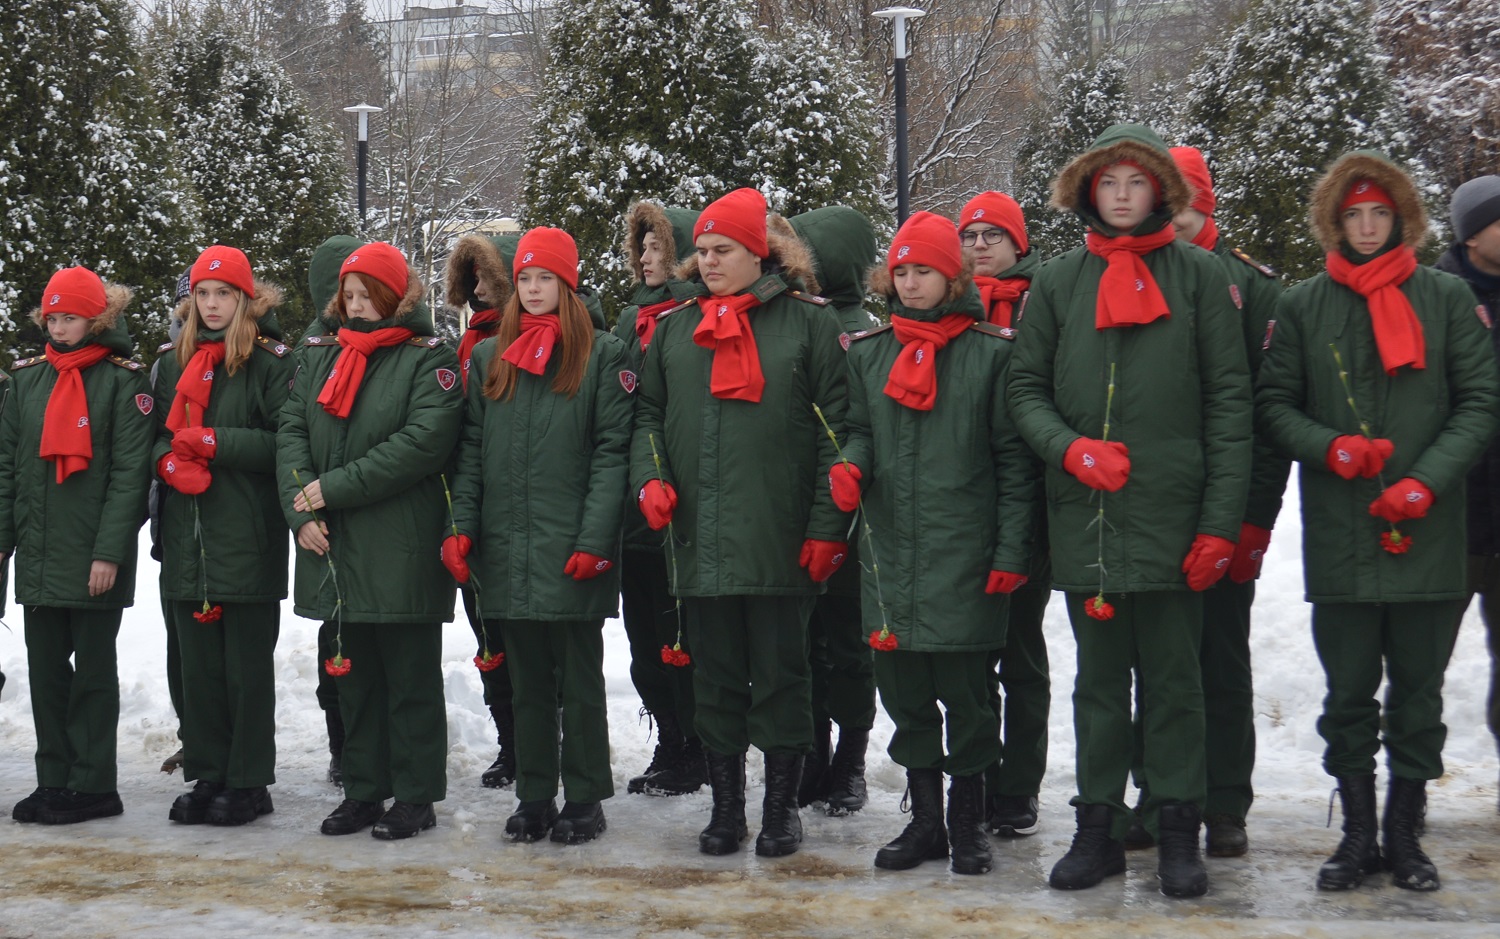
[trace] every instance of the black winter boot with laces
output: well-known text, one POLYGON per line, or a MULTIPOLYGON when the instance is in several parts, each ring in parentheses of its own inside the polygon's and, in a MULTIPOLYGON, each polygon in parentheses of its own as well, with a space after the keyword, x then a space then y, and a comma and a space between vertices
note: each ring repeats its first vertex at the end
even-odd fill
POLYGON ((938 769, 914 769, 907 771, 908 788, 901 809, 911 813, 911 819, 901 834, 878 851, 874 863, 877 868, 888 870, 905 870, 916 867, 924 861, 945 859, 948 855, 948 833, 944 824, 943 773, 938 769))
POLYGON ((765 754, 765 789, 762 828, 756 840, 755 853, 763 857, 778 857, 797 852, 803 835, 797 800, 798 787, 804 758, 801 754, 765 754))
POLYGON ((985 810, 984 775, 980 774, 951 778, 947 816, 951 869, 956 874, 976 875, 989 872, 992 868, 992 856, 988 839, 983 827, 985 810))
POLYGON ((1359 886, 1366 875, 1378 872, 1381 868, 1381 858, 1377 838, 1375 779, 1373 775, 1337 778, 1337 792, 1342 804, 1344 834, 1334 854, 1320 867, 1316 883, 1319 890, 1348 890, 1359 886))
POLYGON ((749 836, 745 813, 746 804, 745 753, 723 754, 706 751, 706 761, 713 798, 711 819, 708 825, 699 835, 699 846, 702 853, 713 855, 724 855, 739 851, 741 843, 749 836))
POLYGON ((1431 891, 1441 888, 1440 879, 1434 864, 1422 850, 1418 836, 1422 829, 1426 802, 1425 781, 1393 777, 1390 783, 1383 821, 1383 851, 1385 866, 1392 872, 1394 885, 1401 888, 1418 891, 1431 891))
POLYGON ((1124 843, 1111 837, 1112 813, 1108 805, 1081 805, 1076 808, 1077 827, 1070 850, 1053 866, 1048 882, 1053 888, 1068 890, 1092 888, 1106 877, 1124 873, 1126 868, 1124 843))

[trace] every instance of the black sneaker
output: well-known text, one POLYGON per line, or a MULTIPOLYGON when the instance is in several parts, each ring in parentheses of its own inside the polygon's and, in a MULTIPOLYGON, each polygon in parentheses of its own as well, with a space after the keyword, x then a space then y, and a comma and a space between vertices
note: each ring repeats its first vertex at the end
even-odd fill
POLYGON ((606 823, 600 802, 577 803, 565 800, 564 807, 556 819, 549 839, 555 843, 576 844, 592 841, 606 829, 606 823))
POLYGON ((990 799, 990 812, 986 822, 986 827, 989 832, 1004 837, 1022 837, 1034 834, 1039 829, 1038 801, 1036 796, 1018 796, 996 795, 990 799))
POLYGON ((178 796, 174 801, 169 811, 169 820, 183 824, 203 824, 207 819, 208 809, 214 798, 223 791, 224 786, 221 782, 199 779, 193 789, 178 796))
POLYGON ((12 817, 14 821, 26 823, 36 822, 40 810, 62 795, 66 790, 59 787, 38 787, 29 795, 18 802, 13 808, 12 817))
POLYGON ((333 836, 346 835, 359 832, 372 825, 381 818, 385 810, 383 802, 368 802, 345 798, 321 824, 321 833, 333 836))
POLYGON ((209 805, 206 818, 210 824, 222 826, 233 826, 245 824, 274 811, 272 801, 266 786, 250 788, 228 788, 217 794, 209 805))
POLYGON ((123 815, 123 805, 117 792, 97 793, 83 793, 68 789, 37 811, 36 822, 50 825, 73 824, 95 819, 123 815))
POLYGON ((399 840, 413 837, 423 830, 432 828, 437 824, 432 803, 409 803, 398 799, 394 801, 390 809, 372 826, 372 836, 381 840, 399 840))

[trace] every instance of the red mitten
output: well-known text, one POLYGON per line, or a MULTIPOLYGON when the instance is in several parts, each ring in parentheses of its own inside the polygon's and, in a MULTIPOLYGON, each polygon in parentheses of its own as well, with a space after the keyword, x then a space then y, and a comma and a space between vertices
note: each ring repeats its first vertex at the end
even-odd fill
POLYGON ((467 534, 446 536, 441 547, 441 561, 458 583, 467 583, 470 578, 470 570, 466 558, 472 547, 472 540, 467 534))
POLYGON ((988 576, 985 592, 989 594, 1010 594, 1023 585, 1028 581, 1027 576, 1010 572, 997 570, 991 570, 988 576))
POLYGON ((1395 450, 1391 441, 1381 438, 1372 439, 1359 435, 1344 435, 1336 438, 1328 449, 1325 460, 1331 470, 1345 480, 1351 480, 1358 476, 1373 478, 1382 470, 1385 462, 1395 450))
POLYGON ((1233 582, 1241 584, 1249 582, 1259 576, 1264 555, 1268 547, 1271 536, 1271 531, 1249 523, 1242 523, 1239 540, 1236 544, 1228 575, 1233 582))
POLYGON ((805 539, 799 557, 799 565, 807 569, 812 580, 816 582, 826 581, 841 566, 847 555, 847 544, 842 542, 814 539, 805 539))
POLYGON ((586 581, 609 570, 613 565, 612 561, 586 552, 575 551, 570 557, 564 568, 564 573, 571 576, 577 581, 586 581))
POLYGON ((1196 537, 1181 567, 1190 588, 1195 591, 1202 591, 1213 585, 1227 573, 1235 550, 1235 544, 1221 537, 1199 533, 1196 537))
POLYGON ((215 458, 217 450, 217 438, 213 429, 199 426, 188 426, 176 431, 173 438, 172 447, 174 454, 185 459, 197 459, 205 462, 215 458))
POLYGON ((660 530, 670 524, 677 502, 677 495, 672 485, 656 480, 650 480, 642 487, 638 495, 638 504, 651 530, 660 530))
POLYGON ((1430 489, 1420 481, 1407 477, 1386 488, 1377 499, 1372 502, 1369 508, 1370 514, 1394 523, 1409 519, 1416 519, 1425 516, 1431 507, 1434 498, 1430 489))
POLYGON ((160 477, 175 490, 185 495, 197 495, 206 491, 211 482, 211 473, 203 463, 197 460, 181 458, 174 454, 164 454, 157 463, 157 470, 160 477))
POLYGON ((1127 446, 1118 442, 1108 442, 1081 437, 1071 444, 1065 454, 1063 462, 1064 469, 1090 488, 1111 492, 1119 490, 1127 481, 1130 469, 1127 446))
POLYGON ((829 480, 833 501, 840 510, 850 512, 857 508, 861 494, 860 481, 863 475, 858 467, 850 463, 842 461, 833 465, 829 472, 829 480))

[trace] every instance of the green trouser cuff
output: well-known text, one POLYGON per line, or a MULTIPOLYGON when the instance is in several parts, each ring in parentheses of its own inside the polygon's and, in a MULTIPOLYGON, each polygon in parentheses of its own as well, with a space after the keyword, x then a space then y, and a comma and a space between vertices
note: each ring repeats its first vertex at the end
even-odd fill
POLYGON ((185 709, 182 716, 185 780, 203 779, 235 788, 265 787, 275 782, 275 710, 274 651, 279 631, 279 603, 222 603, 222 618, 212 623, 199 623, 192 615, 202 609, 199 602, 175 601, 171 604, 172 624, 179 638, 183 664, 182 678, 185 709))
POLYGON ((976 653, 915 652, 898 650, 874 652, 874 671, 882 705, 897 727, 887 751, 893 760, 907 769, 939 769, 953 776, 968 776, 981 773, 999 758, 999 722, 990 700, 990 670, 986 656, 976 653), (948 744, 944 754, 944 728, 948 744))
POLYGON ((182 680, 182 663, 180 647, 172 613, 172 601, 162 599, 161 604, 166 640, 166 665, 169 699, 178 722, 177 737, 182 740, 182 718, 184 711, 182 680))
POLYGON ((350 660, 351 672, 337 678, 340 710, 346 734, 341 760, 345 797, 373 803, 391 798, 418 804, 442 801, 446 793, 447 722, 441 670, 441 624, 379 623, 345 623, 342 629, 344 655, 350 660))
POLYGON ((38 787, 67 788, 86 793, 104 793, 117 791, 117 731, 120 707, 116 644, 123 611, 29 606, 23 606, 32 711, 37 740, 36 763, 38 787))
POLYGON ((506 667, 511 672, 517 763, 516 795, 521 802, 554 799, 560 773, 565 799, 575 802, 599 802, 614 795, 609 756, 607 712, 603 670, 603 620, 556 622, 505 620, 502 624, 508 643, 506 667), (563 739, 559 747, 559 720, 563 739))

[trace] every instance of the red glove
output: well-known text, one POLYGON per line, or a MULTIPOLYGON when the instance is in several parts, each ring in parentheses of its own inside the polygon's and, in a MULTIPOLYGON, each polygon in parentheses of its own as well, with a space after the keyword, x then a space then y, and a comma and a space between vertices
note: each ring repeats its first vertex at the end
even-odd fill
POLYGON ((214 458, 217 451, 217 438, 213 429, 199 426, 191 426, 182 428, 175 432, 172 443, 173 454, 185 459, 197 459, 205 462, 214 458))
POLYGON ((1028 581, 1027 576, 1010 572, 997 570, 990 570, 985 590, 986 594, 1010 594, 1023 585, 1028 581))
POLYGON ((638 504, 651 530, 659 530, 666 527, 671 522, 673 513, 677 505, 677 495, 672 485, 656 480, 650 480, 642 487, 638 495, 638 504))
POLYGON ((816 539, 806 539, 801 549, 798 564, 807 569, 812 580, 820 583, 827 580, 843 563, 847 555, 848 547, 846 543, 816 539))
POLYGON ((183 459, 174 454, 165 454, 159 460, 157 466, 158 475, 172 488, 185 495, 197 495, 206 491, 211 482, 211 473, 202 462, 191 459, 183 459))
POLYGON ((564 573, 570 575, 577 581, 586 581, 609 570, 613 565, 612 561, 586 552, 575 551, 570 557, 564 569, 564 573))
POLYGON ((469 536, 460 534, 446 536, 441 547, 441 561, 458 583, 467 583, 470 578, 470 569, 466 559, 472 547, 472 540, 469 536))
POLYGON ((1202 591, 1216 583, 1229 569, 1235 550, 1235 544, 1221 537, 1199 533, 1196 537, 1181 567, 1182 572, 1187 575, 1187 584, 1193 591, 1202 591))
POLYGON ((861 494, 860 482, 862 474, 859 468, 853 464, 842 461, 833 465, 829 472, 829 480, 833 501, 840 510, 847 512, 853 511, 857 508, 861 494))
POLYGON ((1111 492, 1119 490, 1127 481, 1130 469, 1127 446, 1118 442, 1107 442, 1081 437, 1071 444, 1065 454, 1063 462, 1064 469, 1090 488, 1111 492))
POLYGON ((1370 514, 1394 523, 1409 519, 1416 519, 1425 516, 1433 503, 1434 497, 1430 489, 1420 482, 1407 476, 1384 490, 1378 498, 1372 502, 1369 508, 1370 514))
POLYGON ((1239 540, 1236 545, 1229 569, 1229 577, 1235 583, 1242 584, 1253 580, 1259 576, 1264 555, 1268 547, 1271 536, 1271 531, 1249 523, 1242 523, 1239 540))
POLYGON ((1347 481, 1359 476, 1373 479, 1382 469, 1385 462, 1395 450, 1391 441, 1382 438, 1372 439, 1359 435, 1338 436, 1329 447, 1325 459, 1329 469, 1347 481))

